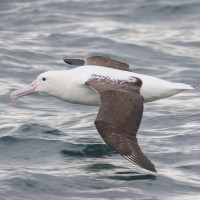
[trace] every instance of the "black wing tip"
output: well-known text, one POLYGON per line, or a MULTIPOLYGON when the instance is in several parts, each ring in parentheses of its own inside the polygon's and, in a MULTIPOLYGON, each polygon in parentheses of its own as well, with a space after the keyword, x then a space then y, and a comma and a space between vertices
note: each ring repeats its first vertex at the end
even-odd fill
POLYGON ((85 65, 85 56, 79 56, 75 57, 77 56, 73 56, 69 57, 71 56, 67 56, 63 58, 64 62, 70 65, 78 65, 76 66, 80 65, 78 66, 85 65))
MULTIPOLYGON (((138 166, 148 171, 150 171, 156 173, 157 173, 157 171, 154 165, 152 164, 153 165, 149 167, 149 166, 146 167, 145 165, 144 167, 139 165, 138 166)), ((135 164, 135 163, 134 162, 134 164, 135 164)))
POLYGON ((155 173, 158 173, 156 169, 155 168, 151 170, 149 170, 155 173))
POLYGON ((71 61, 70 63, 67 57, 65 57, 64 56, 63 61, 68 64, 72 64, 71 61))
POLYGON ((136 160, 134 161, 131 157, 127 156, 124 156, 123 154, 124 159, 125 158, 130 162, 144 169, 152 172, 157 173, 157 169, 156 171, 155 167, 153 163, 152 164, 150 160, 149 159, 150 162, 149 162, 144 165, 142 163, 142 166, 140 162, 139 164, 136 160))
POLYGON ((157 173, 157 171, 153 163, 151 163, 151 166, 145 167, 143 168, 145 169, 155 173, 157 173))
POLYGON ((64 57, 63 59, 65 63, 72 65, 73 64, 71 60, 69 59, 72 59, 68 57, 64 57))
POLYGON ((68 61, 68 60, 63 58, 64 62, 68 64, 72 65, 72 62, 68 61))

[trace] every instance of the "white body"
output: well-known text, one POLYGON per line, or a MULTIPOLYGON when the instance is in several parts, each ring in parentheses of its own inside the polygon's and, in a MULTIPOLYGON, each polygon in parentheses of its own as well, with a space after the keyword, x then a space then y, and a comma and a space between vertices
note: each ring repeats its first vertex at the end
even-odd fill
POLYGON ((87 66, 83 66, 75 68, 70 70, 60 71, 51 71, 40 74, 37 80, 38 88, 37 86, 36 91, 40 92, 44 92, 61 99, 69 102, 82 104, 93 105, 99 105, 100 101, 99 94, 91 88, 85 85, 85 82, 89 80, 92 75, 96 75, 109 77, 116 80, 124 80, 129 81, 132 77, 136 77, 141 79, 143 83, 139 93, 144 97, 144 101, 148 102, 171 96, 185 90, 190 89, 195 89, 191 86, 186 84, 180 83, 174 83, 157 78, 151 76, 143 75, 131 72, 125 71, 109 68, 98 66, 93 66, 89 65, 87 66), (39 81, 42 77, 46 77, 46 84, 39 81), (45 86, 48 82, 50 83, 45 86), (40 82, 42 83, 40 86, 40 82))

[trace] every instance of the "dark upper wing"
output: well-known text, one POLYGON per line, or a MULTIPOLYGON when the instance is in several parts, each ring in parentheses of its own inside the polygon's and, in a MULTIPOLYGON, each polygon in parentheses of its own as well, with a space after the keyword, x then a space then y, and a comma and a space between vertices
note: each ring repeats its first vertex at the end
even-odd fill
POLYGON ((116 60, 101 56, 72 56, 70 57, 64 57, 63 60, 67 63, 73 65, 94 65, 106 67, 111 68, 127 71, 131 71, 128 64, 121 62, 120 62, 116 60))
POLYGON ((106 80, 98 80, 94 78, 86 82, 86 84, 96 90, 100 95, 101 102, 99 112, 95 121, 96 128, 106 143, 112 148, 131 162, 143 168, 151 171, 156 172, 155 166, 151 162, 143 153, 140 148, 137 141, 136 135, 141 121, 143 110, 143 97, 140 95, 139 90, 142 84, 141 79, 136 79, 135 83, 114 82, 106 80))

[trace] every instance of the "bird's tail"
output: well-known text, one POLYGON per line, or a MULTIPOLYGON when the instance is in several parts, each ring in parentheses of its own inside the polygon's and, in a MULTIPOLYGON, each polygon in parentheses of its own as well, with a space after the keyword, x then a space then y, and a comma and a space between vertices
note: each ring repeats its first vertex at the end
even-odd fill
POLYGON ((173 83, 173 87, 174 89, 183 90, 190 90, 197 89, 197 87, 190 85, 182 83, 173 83))

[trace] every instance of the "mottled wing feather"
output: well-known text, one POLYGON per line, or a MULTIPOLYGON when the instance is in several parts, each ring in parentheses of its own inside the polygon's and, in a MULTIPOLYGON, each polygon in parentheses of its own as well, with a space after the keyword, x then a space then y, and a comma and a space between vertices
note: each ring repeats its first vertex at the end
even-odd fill
POLYGON ((143 153, 140 148, 137 141, 136 135, 141 121, 143 110, 143 97, 140 95, 139 90, 142 84, 140 79, 135 79, 138 81, 134 83, 122 83, 103 80, 92 79, 85 83, 96 90, 100 95, 101 102, 98 114, 95 123, 97 129, 99 133, 107 144, 112 148, 131 162, 147 170, 151 171, 156 172, 155 166, 152 163, 143 153))
POLYGON ((70 56, 68 57, 64 57, 63 60, 67 63, 73 65, 93 65, 106 67, 111 68, 117 69, 125 71, 132 71, 129 69, 129 65, 126 63, 121 62, 113 59, 102 56, 70 56))

